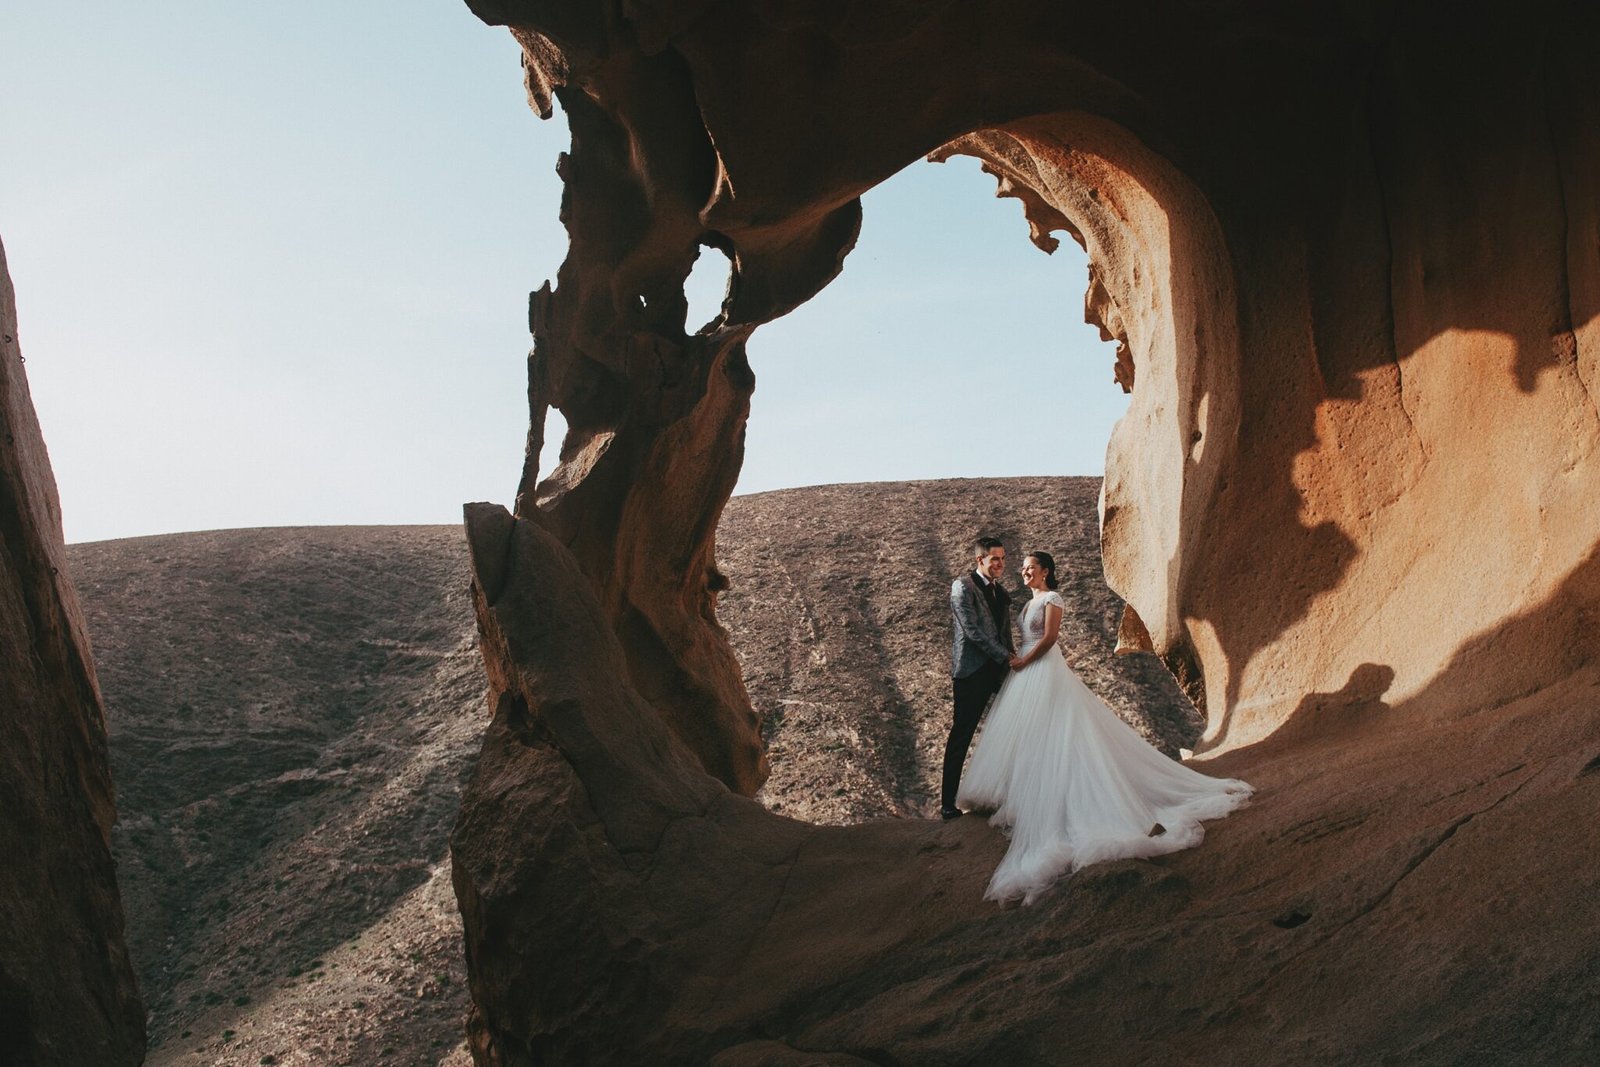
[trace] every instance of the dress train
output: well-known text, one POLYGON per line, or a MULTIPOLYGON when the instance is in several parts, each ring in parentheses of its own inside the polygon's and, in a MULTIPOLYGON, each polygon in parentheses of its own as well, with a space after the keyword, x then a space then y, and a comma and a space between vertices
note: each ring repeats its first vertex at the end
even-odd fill
MULTIPOLYGON (((992 812, 990 824, 1010 830, 1011 844, 984 894, 987 899, 1032 901, 1061 875, 1092 864, 1123 858, 1143 858, 1175 852, 1199 844, 1205 835, 1202 820, 1220 818, 1246 803, 1252 790, 1243 780, 1213 778, 1162 755, 1116 715, 1080 680, 1056 647, 1026 667, 1010 675, 995 698, 957 799, 961 806, 992 812)), ((1030 643, 1043 635, 1044 604, 1057 594, 1034 599, 1024 610, 1021 629, 1030 643)))

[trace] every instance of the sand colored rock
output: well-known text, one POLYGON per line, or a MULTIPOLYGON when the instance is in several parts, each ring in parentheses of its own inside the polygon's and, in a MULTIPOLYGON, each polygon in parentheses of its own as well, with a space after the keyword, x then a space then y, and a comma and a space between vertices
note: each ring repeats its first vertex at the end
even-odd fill
POLYGON ((67 569, 56 485, 28 390, 11 280, 0 248, 0 856, 0 1046, 6 1061, 37 1067, 137 1064, 144 1057, 144 1015, 123 938, 123 916, 108 839, 116 816, 109 774, 104 719, 87 634, 67 569))
POLYGON ((1600 986, 1589 947, 1600 932, 1600 912, 1584 903, 1600 886, 1600 830, 1575 814, 1600 800, 1600 743, 1592 729, 1600 672, 1592 664, 1557 687, 1439 726, 1423 710, 1374 699, 1386 672, 1370 665, 1345 692, 1307 695, 1297 720, 1316 727, 1212 760, 1216 773, 1248 773, 1260 792, 1253 806, 1212 827, 1203 848, 1152 862, 1127 861, 1084 870, 1034 907, 999 909, 980 897, 1005 841, 980 820, 880 819, 849 827, 817 826, 770 814, 713 779, 623 679, 624 653, 570 554, 539 525, 475 504, 467 515, 480 629, 490 662, 493 720, 452 841, 455 889, 462 908, 474 1012, 468 1035, 478 1063, 1076 1063, 1201 1062, 1371 1063, 1390 1055, 1413 1063, 1580 1062, 1600 1051, 1600 986), (584 648, 605 670, 572 671, 570 660, 584 648))
MULTIPOLYGON (((537 509, 530 470, 521 511, 553 528, 603 586, 638 680, 721 777, 743 790, 760 776, 737 686, 715 649, 713 519, 741 450, 748 333, 831 281, 852 245, 860 192, 922 155, 977 154, 1024 207, 1034 241, 1049 250, 1064 230, 1090 251, 1089 317, 1122 345, 1120 378, 1138 385, 1110 446, 1105 506, 1106 572, 1175 666, 1205 680, 1212 747, 1266 737, 1305 691, 1341 686, 1360 662, 1376 658, 1395 669, 1392 697, 1416 694, 1464 639, 1545 598, 1589 553, 1597 416, 1591 396, 1600 303, 1594 84, 1584 50, 1597 36, 1593 9, 1567 2, 1467 19, 1370 2, 1335 14, 1279 11, 1254 23, 1188 7, 1149 27, 1091 5, 896 5, 864 14, 806 4, 764 4, 707 17, 690 4, 607 13, 604 7, 479 3, 479 16, 518 28, 536 104, 560 96, 575 138, 563 165, 572 248, 555 289, 535 295, 534 420, 540 440, 546 403, 559 406, 574 429, 537 509), (701 244, 728 250, 734 266, 724 318, 695 336, 684 335, 681 284, 701 244), (1439 605, 1439 625, 1392 627, 1419 604, 1439 605), (679 669, 698 679, 693 700, 665 681, 679 669), (715 734, 727 752, 705 755, 715 734)), ((1485 666, 1481 684, 1509 694, 1526 689, 1521 656, 1485 666)))
POLYGON ((1597 986, 1573 939, 1596 924, 1592 908, 1541 929, 1537 916, 1589 892, 1594 749, 1600 411, 1592 397, 1600 346, 1600 86, 1591 73, 1600 17, 1590 4, 1269 7, 998 4, 562 6, 482 0, 468 6, 522 40, 534 106, 559 98, 574 136, 562 166, 571 249, 555 285, 533 298, 532 446, 553 403, 572 427, 555 473, 526 469, 516 516, 470 515, 495 718, 453 845, 477 1008, 473 1038, 480 1063, 575 1062, 643 1049, 675 1061, 783 1062, 784 1049, 917 1063, 1208 1060, 1366 1062, 1394 1054, 1420 1062, 1593 1051, 1595 1015, 1553 991, 1597 986), (1085 245, 1092 265, 1085 311, 1119 346, 1118 377, 1133 393, 1110 446, 1102 507, 1105 575, 1130 606, 1124 639, 1159 652, 1205 709, 1212 766, 1258 785, 1258 801, 1195 854, 1077 877, 1049 910, 994 916, 971 903, 995 842, 978 827, 886 823, 806 832, 739 801, 763 775, 753 725, 716 619, 715 524, 740 458, 757 327, 808 299, 847 265, 865 190, 922 156, 983 158, 1046 251, 1062 230, 1085 245), (688 336, 680 286, 701 244, 727 252, 734 267, 721 318, 688 336), (584 959, 585 972, 557 985, 539 968, 552 954, 584 959), (555 619, 585 635, 583 646, 554 639, 555 619), (808 865, 825 852, 836 871, 823 880, 808 865))

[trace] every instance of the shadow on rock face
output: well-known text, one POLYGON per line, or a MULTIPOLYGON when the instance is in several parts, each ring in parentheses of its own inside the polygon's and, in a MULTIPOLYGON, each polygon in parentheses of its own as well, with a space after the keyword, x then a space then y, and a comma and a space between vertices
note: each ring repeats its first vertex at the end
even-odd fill
POLYGON ((1392 685, 1395 675, 1393 668, 1377 664, 1365 663, 1357 667, 1346 684, 1337 692, 1308 694, 1289 715, 1273 737, 1281 743, 1314 738, 1329 739, 1362 727, 1392 710, 1381 698, 1392 685))
POLYGON ((1534 926, 1549 898, 1597 881, 1583 856, 1600 847, 1600 833, 1571 826, 1559 859, 1542 843, 1598 778, 1582 774, 1572 753, 1596 703, 1594 665, 1556 689, 1464 719, 1433 719, 1421 705, 1384 703, 1393 672, 1364 663, 1338 691, 1306 698, 1287 730, 1305 729, 1314 744, 1275 739, 1210 761, 1208 771, 1245 777, 1259 787, 1252 806, 1211 827, 1201 848, 1156 861, 1127 861, 1084 870, 1031 907, 996 908, 980 896, 1006 841, 981 820, 879 820, 852 827, 816 827, 771 814, 707 776, 618 669, 622 658, 591 590, 560 543, 535 524, 478 504, 467 515, 495 713, 452 840, 455 890, 463 912, 475 1010, 469 1033, 479 1062, 852 1062, 1128 1062, 1225 1050, 1247 1061, 1282 1049, 1284 1018, 1301 1018, 1289 1040, 1313 1043, 1322 1062, 1359 1063, 1404 1047, 1420 1062, 1447 1063, 1467 1048, 1550 1049, 1577 1033, 1536 1008, 1549 982, 1594 988, 1582 971, 1600 914, 1573 916, 1581 937, 1534 926), (1513 980, 1509 960, 1485 961, 1502 939, 1542 945, 1539 971, 1513 980), (1485 733, 1525 739, 1462 759, 1485 733), (1399 1035, 1419 1019, 1427 1051, 1399 1035), (1457 896, 1470 871, 1472 899, 1457 896))

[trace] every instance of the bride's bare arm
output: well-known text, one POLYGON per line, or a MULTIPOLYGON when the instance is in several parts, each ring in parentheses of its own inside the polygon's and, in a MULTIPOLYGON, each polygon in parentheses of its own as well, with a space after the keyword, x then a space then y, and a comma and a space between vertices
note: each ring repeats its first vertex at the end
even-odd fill
POLYGON ((1024 653, 1012 660, 1012 670, 1019 670, 1036 660, 1054 646, 1057 639, 1062 618, 1062 609, 1058 604, 1050 603, 1045 606, 1045 630, 1041 638, 1024 653))

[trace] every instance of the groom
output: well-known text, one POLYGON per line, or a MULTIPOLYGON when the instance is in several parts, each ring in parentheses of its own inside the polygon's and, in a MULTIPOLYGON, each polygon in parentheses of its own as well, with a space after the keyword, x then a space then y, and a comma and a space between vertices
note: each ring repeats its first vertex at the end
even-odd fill
POLYGON ((941 817, 947 821, 963 814, 955 805, 962 768, 979 721, 988 703, 1005 679, 1014 650, 1009 609, 1010 598, 999 582, 1007 556, 1000 540, 981 536, 974 544, 974 570, 954 581, 951 592, 954 627, 952 662, 954 717, 944 756, 941 797, 941 817))

